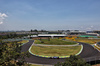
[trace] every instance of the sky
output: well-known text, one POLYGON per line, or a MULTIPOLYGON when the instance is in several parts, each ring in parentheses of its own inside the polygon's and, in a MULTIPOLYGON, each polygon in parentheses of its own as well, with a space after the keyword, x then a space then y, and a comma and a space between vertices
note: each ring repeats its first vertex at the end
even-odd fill
POLYGON ((29 30, 33 29, 44 30, 100 30, 100 0, 0 0, 0 31, 11 30, 29 30))

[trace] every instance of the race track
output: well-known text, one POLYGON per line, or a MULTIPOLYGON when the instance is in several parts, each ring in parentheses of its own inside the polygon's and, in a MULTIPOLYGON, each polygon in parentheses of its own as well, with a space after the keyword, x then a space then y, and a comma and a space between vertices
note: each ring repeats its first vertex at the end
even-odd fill
MULTIPOLYGON (((30 54, 30 57, 29 58, 25 58, 26 62, 31 63, 42 64, 46 64, 53 65, 57 63, 58 62, 64 62, 66 60, 64 59, 52 59, 39 57, 35 56, 30 54)), ((83 45, 83 49, 80 55, 81 57, 87 61, 89 60, 86 60, 87 58, 100 56, 100 52, 93 48, 91 45, 84 43, 79 42, 79 44, 82 44, 83 45)), ((22 50, 20 51, 24 52, 28 51, 31 45, 33 44, 34 40, 30 40, 30 41, 22 46, 22 50)))

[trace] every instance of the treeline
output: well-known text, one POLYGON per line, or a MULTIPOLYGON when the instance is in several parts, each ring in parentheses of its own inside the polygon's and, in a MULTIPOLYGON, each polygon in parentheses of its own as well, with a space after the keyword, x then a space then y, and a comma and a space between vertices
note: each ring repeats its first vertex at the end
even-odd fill
POLYGON ((23 34, 19 35, 15 33, 14 34, 10 33, 12 34, 2 35, 0 35, 0 39, 4 39, 15 38, 20 38, 25 36, 29 36, 27 34, 23 34))

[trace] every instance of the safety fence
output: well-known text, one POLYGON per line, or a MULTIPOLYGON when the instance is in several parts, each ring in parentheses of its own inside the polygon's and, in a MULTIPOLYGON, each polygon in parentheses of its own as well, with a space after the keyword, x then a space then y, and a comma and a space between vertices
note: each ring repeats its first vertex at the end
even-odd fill
POLYGON ((100 60, 100 56, 96 56, 94 57, 84 58, 87 62, 91 61, 100 60))

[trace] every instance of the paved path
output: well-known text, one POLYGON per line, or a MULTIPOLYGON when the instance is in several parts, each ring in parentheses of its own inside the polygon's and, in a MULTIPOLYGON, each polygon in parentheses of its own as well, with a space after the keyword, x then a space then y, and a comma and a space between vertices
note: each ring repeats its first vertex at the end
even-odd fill
MULTIPOLYGON (((64 59, 51 59, 39 57, 35 56, 30 54, 30 57, 25 59, 27 60, 26 61, 30 63, 44 64, 48 64, 53 65, 57 63, 58 62, 64 62, 66 60, 64 59)), ((85 43, 79 43, 83 45, 83 50, 81 54, 79 55, 87 61, 89 60, 86 58, 96 57, 100 56, 100 53, 90 45, 85 43)), ((30 47, 34 41, 32 40, 30 40, 30 41, 22 46, 22 53, 24 51, 28 51, 30 47)), ((91 58, 91 60, 92 60, 92 59, 91 58)))
POLYGON ((52 45, 40 44, 33 44, 36 46, 79 46, 79 44, 71 45, 52 45))
POLYGON ((98 56, 100 54, 98 50, 97 50, 91 45, 85 43, 81 43, 81 42, 79 43, 83 45, 83 50, 81 54, 79 55, 83 58, 92 57, 94 56, 98 56))
POLYGON ((97 60, 98 59, 98 60, 100 60, 100 52, 91 45, 85 43, 78 42, 83 45, 83 51, 81 52, 80 56, 85 59, 86 61, 90 61, 90 60, 92 61, 92 60, 97 60), (93 58, 98 57, 97 59, 93 59, 93 58), (89 59, 90 59, 90 60, 89 59))
MULTIPOLYGON (((64 61, 66 59, 51 59, 39 57, 34 56, 30 54, 30 57, 25 59, 27 60, 26 61, 30 63, 45 64, 51 64, 49 65, 55 64, 55 63, 64 61)), ((30 41, 22 46, 22 52, 28 51, 33 42, 33 40, 30 40, 30 41)))

